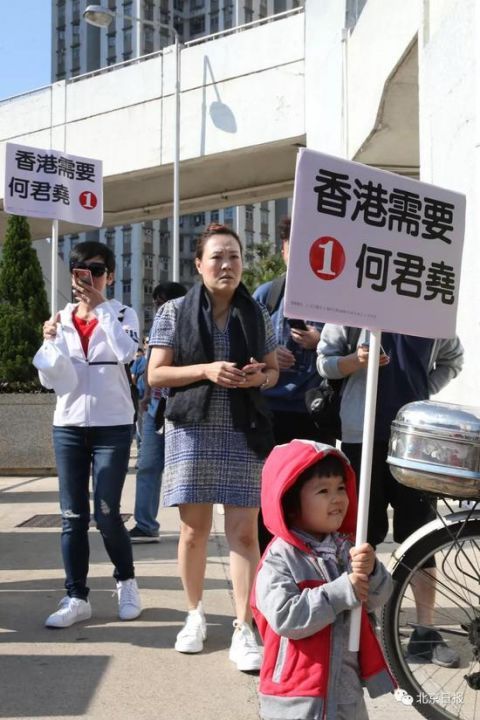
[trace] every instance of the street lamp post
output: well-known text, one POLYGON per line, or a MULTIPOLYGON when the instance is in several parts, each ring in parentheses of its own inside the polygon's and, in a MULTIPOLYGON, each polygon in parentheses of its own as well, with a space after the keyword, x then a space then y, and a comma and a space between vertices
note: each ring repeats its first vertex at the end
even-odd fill
MULTIPOLYGON (((180 154, 180 45, 178 31, 173 27, 157 21, 148 20, 121 14, 124 18, 132 22, 143 23, 154 28, 166 28, 174 35, 175 77, 175 110, 174 114, 175 120, 173 171, 173 232, 172 255, 172 280, 176 282, 180 281, 180 259, 179 255, 180 243, 179 233, 180 229, 179 217, 180 209, 180 189, 179 176, 180 154)), ((85 10, 83 16, 86 22, 96 27, 107 28, 117 15, 116 12, 98 5, 88 5, 85 10)))

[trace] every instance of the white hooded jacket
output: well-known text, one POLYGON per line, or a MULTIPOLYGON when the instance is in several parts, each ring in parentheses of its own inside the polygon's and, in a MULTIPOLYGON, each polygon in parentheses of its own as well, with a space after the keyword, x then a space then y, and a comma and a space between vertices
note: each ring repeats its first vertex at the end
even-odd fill
MULTIPOLYGON (((93 311, 98 320, 89 341, 87 358, 83 350, 80 337, 72 321, 72 314, 77 305, 70 303, 60 312, 59 330, 54 342, 61 354, 70 361, 77 379, 66 392, 57 395, 57 402, 53 422, 54 426, 112 426, 132 424, 134 420, 134 410, 129 381, 124 367, 134 358, 138 345, 138 336, 139 328, 137 315, 132 308, 124 306, 116 300, 108 300, 97 306, 93 311)), ((55 381, 51 373, 38 370, 41 384, 50 389, 55 388, 55 381)), ((47 346, 45 342, 39 352, 47 346)))

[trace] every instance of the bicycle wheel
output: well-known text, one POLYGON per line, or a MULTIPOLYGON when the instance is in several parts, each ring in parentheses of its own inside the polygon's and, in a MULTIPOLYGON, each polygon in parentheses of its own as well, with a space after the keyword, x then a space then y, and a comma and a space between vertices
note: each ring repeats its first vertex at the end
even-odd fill
POLYGON ((423 537, 407 551, 393 572, 394 588, 391 598, 383 610, 382 634, 387 658, 401 688, 404 692, 402 702, 413 704, 423 716, 432 720, 473 720, 480 716, 480 521, 476 519, 443 527, 423 537), (441 633, 448 646, 457 652, 460 658, 459 666, 455 668, 441 667, 408 651, 408 643, 417 624, 417 617, 412 585, 419 577, 434 596, 433 618, 428 627, 441 633))

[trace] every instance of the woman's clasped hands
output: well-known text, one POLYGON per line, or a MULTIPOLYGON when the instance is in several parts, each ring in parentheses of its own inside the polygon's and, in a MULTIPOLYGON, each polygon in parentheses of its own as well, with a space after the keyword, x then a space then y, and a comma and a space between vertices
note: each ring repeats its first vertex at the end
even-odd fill
POLYGON ((205 377, 212 382, 226 388, 243 388, 260 387, 265 380, 265 371, 266 363, 257 361, 252 357, 249 362, 241 368, 238 368, 234 362, 224 361, 218 361, 210 363, 205 366, 205 377))

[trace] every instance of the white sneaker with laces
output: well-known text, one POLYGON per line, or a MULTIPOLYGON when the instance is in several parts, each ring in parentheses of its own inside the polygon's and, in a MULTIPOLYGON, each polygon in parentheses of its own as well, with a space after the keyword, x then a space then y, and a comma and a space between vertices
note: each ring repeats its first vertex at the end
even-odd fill
POLYGON ((90 619, 92 614, 91 606, 89 601, 73 597, 65 596, 59 603, 57 611, 49 615, 45 622, 45 627, 58 628, 64 628, 69 627, 75 623, 90 619))
POLYGON ((135 619, 141 614, 142 608, 136 579, 132 578, 127 580, 117 582, 117 586, 119 613, 120 619, 126 621, 135 619))
POLYGON ((236 664, 238 670, 245 672, 253 671, 257 671, 261 668, 262 657, 252 628, 245 622, 234 620, 233 625, 235 627, 229 652, 229 659, 236 664))
POLYGON ((200 601, 196 608, 189 611, 187 615, 186 620, 182 629, 177 636, 175 644, 175 650, 184 653, 198 653, 202 651, 204 642, 207 637, 207 632, 205 615, 203 609, 202 603, 200 601))

